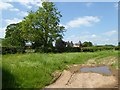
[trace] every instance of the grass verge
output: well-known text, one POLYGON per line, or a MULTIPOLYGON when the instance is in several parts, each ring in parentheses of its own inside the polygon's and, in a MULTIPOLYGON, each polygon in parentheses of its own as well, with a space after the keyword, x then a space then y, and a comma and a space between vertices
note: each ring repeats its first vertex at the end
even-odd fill
POLYGON ((65 53, 53 54, 51 53, 47 54, 35 53, 23 54, 19 54, 3 55, 2 61, 3 77, 3 88, 42 88, 49 84, 52 80, 53 78, 51 74, 55 71, 57 70, 61 70, 61 71, 67 68, 66 65, 75 64, 83 64, 88 60, 95 57, 99 58, 103 58, 109 56, 116 56, 117 58, 118 52, 119 51, 100 51, 96 52, 89 52, 83 53, 85 52, 71 53, 65 53))

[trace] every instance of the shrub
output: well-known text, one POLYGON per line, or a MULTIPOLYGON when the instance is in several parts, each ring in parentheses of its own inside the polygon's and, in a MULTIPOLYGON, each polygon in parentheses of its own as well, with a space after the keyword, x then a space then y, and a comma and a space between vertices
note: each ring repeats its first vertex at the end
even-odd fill
POLYGON ((2 54, 11 54, 20 53, 24 53, 25 51, 26 50, 22 47, 2 47, 2 54))
POLYGON ((113 49, 117 50, 120 50, 120 46, 117 46, 113 49))

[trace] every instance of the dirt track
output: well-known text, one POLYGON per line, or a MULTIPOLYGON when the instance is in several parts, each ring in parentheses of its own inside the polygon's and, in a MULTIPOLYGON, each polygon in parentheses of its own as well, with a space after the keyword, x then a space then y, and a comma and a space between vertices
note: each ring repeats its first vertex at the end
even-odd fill
MULTIPOLYGON (((74 65, 70 67, 69 70, 64 70, 61 75, 56 81, 56 82, 46 87, 47 88, 117 88, 118 86, 118 71, 116 70, 112 70, 111 68, 112 74, 113 75, 109 75, 107 76, 102 74, 89 72, 86 73, 80 72, 77 71, 81 68, 79 67, 86 67, 83 65, 74 65)), ((95 66, 94 64, 93 66, 95 66)))
POLYGON ((101 74, 95 73, 75 73, 73 74, 69 71, 64 70, 62 74, 58 80, 54 83, 46 87, 47 88, 114 88, 116 86, 117 82, 117 81, 116 77, 112 76, 105 76, 101 74))

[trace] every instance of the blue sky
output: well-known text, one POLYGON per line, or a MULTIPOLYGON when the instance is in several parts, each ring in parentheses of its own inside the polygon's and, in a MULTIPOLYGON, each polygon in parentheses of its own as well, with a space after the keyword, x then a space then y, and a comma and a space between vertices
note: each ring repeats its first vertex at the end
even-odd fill
MULTIPOLYGON (((64 38, 62 38, 66 41, 72 41, 76 44, 79 40, 83 42, 86 41, 90 41, 97 45, 106 44, 110 44, 117 45, 118 39, 118 8, 117 3, 109 2, 88 2, 90 3, 84 2, 55 2, 55 4, 56 6, 63 16, 60 23, 61 25, 65 26, 66 30, 65 34, 64 32, 64 38)), ((29 2, 29 0, 27 0, 24 2, 23 2, 24 0, 18 0, 18 2, 0 2, 0 10, 2 10, 2 24, 0 28, 0 38, 3 38, 5 35, 5 30, 6 26, 12 23, 16 23, 20 21, 27 15, 28 15, 28 11, 32 10, 35 11, 37 10, 39 6, 43 6, 41 4, 41 2, 29 2)))

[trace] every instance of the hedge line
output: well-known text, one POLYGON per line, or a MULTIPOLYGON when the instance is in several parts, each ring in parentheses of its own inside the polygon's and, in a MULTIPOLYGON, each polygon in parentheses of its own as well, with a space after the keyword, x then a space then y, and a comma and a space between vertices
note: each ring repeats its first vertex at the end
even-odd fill
MULTIPOLYGON (((117 47, 98 47, 94 46, 92 47, 81 47, 83 48, 75 47, 67 47, 63 49, 56 49, 55 47, 53 48, 48 49, 46 52, 48 53, 49 52, 55 52, 53 53, 61 52, 59 53, 64 52, 92 52, 106 50, 120 50, 120 47, 115 46, 117 47)), ((0 53, 5 54, 10 54, 21 53, 25 53, 27 49, 26 49, 22 47, 2 47, 2 52, 0 49, 0 53)), ((36 48, 35 51, 36 52, 42 52, 45 51, 40 48, 36 48)))
MULTIPOLYGON (((117 47, 106 47, 108 46, 104 47, 105 46, 101 47, 94 46, 92 47, 81 47, 83 48, 75 47, 67 47, 63 50, 61 51, 64 52, 93 52, 97 51, 110 50, 120 50, 120 47, 115 46, 117 47)), ((60 52, 61 48, 60 50, 55 50, 55 52, 60 52)))
POLYGON ((109 50, 120 50, 120 47, 84 47, 80 50, 83 52, 92 52, 96 51, 109 50))
POLYGON ((11 54, 20 53, 24 53, 25 52, 25 48, 21 47, 2 47, 2 49, 1 53, 4 54, 11 54))

